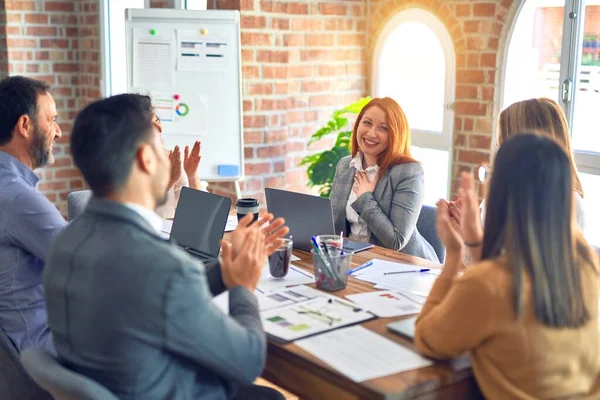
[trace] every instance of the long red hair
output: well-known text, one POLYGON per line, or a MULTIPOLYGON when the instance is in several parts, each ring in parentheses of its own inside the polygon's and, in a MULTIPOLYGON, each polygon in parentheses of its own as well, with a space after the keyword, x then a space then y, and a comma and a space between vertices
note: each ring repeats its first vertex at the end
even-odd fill
POLYGON ((374 98, 368 103, 363 108, 359 114, 354 125, 351 141, 351 152, 353 159, 360 149, 357 137, 357 131, 364 114, 370 107, 377 106, 385 112, 388 129, 389 140, 387 149, 378 156, 379 175, 381 175, 394 165, 413 162, 418 162, 412 158, 410 151, 410 131, 407 119, 405 113, 397 102, 389 97, 383 98, 374 98))

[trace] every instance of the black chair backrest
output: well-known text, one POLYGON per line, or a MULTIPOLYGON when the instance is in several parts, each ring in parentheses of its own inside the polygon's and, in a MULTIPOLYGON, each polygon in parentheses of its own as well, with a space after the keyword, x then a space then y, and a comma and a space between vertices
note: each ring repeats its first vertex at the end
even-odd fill
POLYGON ((39 387, 27 373, 21 363, 17 349, 0 326, 0 398, 5 399, 34 400, 52 400, 51 395, 39 387))

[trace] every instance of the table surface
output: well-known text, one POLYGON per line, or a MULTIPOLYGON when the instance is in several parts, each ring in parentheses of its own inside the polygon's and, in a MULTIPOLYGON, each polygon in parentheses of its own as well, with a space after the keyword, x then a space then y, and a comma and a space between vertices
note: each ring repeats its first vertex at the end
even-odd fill
MULTIPOLYGON (((354 382, 292 343, 284 345, 269 341, 267 365, 262 377, 294 393, 303 399, 475 399, 481 396, 476 385, 466 357, 450 362, 436 362, 433 366, 405 372, 363 382, 354 382)), ((432 262, 375 246, 377 247, 355 254, 353 258, 353 268, 374 258, 437 268, 441 266, 432 262)), ((414 346, 412 342, 387 331, 387 323, 409 317, 379 318, 362 323, 361 325, 401 345, 414 350, 414 346)), ((346 289, 330 293, 341 297, 352 294, 374 291, 373 284, 350 277, 346 289)), ((295 265, 311 272, 313 268, 311 254, 301 251, 294 251, 295 255, 301 258, 295 265)))

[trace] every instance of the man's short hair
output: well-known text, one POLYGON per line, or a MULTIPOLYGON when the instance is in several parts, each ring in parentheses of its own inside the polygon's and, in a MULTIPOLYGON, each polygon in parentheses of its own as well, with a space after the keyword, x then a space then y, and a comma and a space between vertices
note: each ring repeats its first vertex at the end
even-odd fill
POLYGON ((14 76, 3 79, 0 83, 0 145, 4 145, 11 142, 15 126, 20 117, 27 114, 35 124, 38 111, 38 106, 37 97, 41 94, 45 94, 50 90, 50 86, 46 82, 39 81, 21 76, 14 76))
POLYGON ((150 98, 146 96, 137 94, 122 94, 94 102, 82 110, 75 120, 71 135, 71 148, 75 165, 80 169, 88 184, 96 196, 102 197, 120 190, 130 177, 133 165, 140 143, 152 140, 152 115, 153 111, 150 98))

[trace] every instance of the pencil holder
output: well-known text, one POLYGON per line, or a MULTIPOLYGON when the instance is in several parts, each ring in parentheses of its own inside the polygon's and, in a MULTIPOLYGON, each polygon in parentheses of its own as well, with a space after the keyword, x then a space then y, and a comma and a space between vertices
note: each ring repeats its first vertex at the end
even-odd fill
POLYGON ((317 288, 323 289, 329 291, 335 291, 343 289, 346 287, 349 269, 350 269, 353 252, 337 252, 337 254, 322 252, 317 253, 314 249, 311 251, 313 259, 314 273, 317 288))

